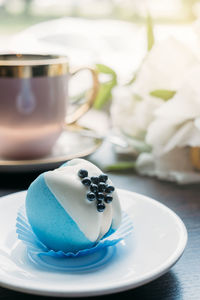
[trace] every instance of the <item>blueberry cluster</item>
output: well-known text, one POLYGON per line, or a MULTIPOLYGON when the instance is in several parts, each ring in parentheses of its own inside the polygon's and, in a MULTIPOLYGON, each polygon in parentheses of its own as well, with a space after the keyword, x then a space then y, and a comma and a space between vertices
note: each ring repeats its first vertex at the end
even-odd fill
POLYGON ((101 174, 101 175, 97 177, 97 176, 88 177, 88 171, 84 169, 80 169, 78 173, 78 175, 81 179, 82 184, 86 186, 91 190, 87 192, 87 199, 90 201, 94 201, 96 200, 97 209, 99 212, 103 212, 105 208, 105 203, 108 203, 112 202, 113 198, 110 194, 116 189, 112 186, 107 184, 108 176, 105 174, 101 174))

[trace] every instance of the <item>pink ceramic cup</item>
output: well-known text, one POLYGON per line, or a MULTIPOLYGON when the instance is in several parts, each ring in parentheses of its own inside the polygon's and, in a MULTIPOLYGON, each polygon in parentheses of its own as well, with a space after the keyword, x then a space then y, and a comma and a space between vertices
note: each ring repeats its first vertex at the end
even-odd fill
POLYGON ((11 54, 0 55, 0 156, 9 159, 33 159, 47 155, 51 150, 66 124, 66 118, 68 123, 73 123, 91 107, 95 98, 98 88, 98 81, 97 76, 94 70, 90 68, 85 68, 92 72, 93 82, 93 87, 87 101, 78 108, 73 114, 66 117, 69 102, 68 95, 68 84, 70 76, 76 73, 84 68, 78 70, 70 74, 69 67, 68 58, 61 56, 26 54, 15 55, 11 54))

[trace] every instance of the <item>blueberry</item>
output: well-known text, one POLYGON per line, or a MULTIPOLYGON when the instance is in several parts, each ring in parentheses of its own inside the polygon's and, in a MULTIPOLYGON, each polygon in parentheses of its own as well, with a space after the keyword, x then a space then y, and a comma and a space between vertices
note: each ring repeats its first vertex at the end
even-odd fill
POLYGON ((101 203, 103 204, 100 203, 98 204, 97 205, 97 209, 99 212, 103 212, 105 208, 105 204, 101 203))
POLYGON ((91 179, 92 183, 97 184, 99 183, 99 178, 95 176, 92 176, 91 179))
POLYGON ((87 193, 87 198, 90 202, 91 201, 95 200, 96 197, 94 193, 90 192, 87 193))
POLYGON ((94 193, 98 191, 98 186, 97 185, 92 183, 90 187, 91 192, 95 192, 94 193))
POLYGON ((102 192, 106 190, 106 184, 104 182, 100 182, 98 185, 98 189, 101 193, 102 192))
POLYGON ((104 194, 100 192, 96 194, 97 201, 98 200, 104 200, 104 194))
POLYGON ((109 203, 112 202, 113 198, 112 196, 108 195, 106 195, 104 199, 105 203, 109 203))
POLYGON ((80 178, 84 178, 88 176, 88 171, 84 169, 80 169, 78 172, 78 175, 80 178))
POLYGON ((91 181, 89 177, 86 177, 82 179, 82 184, 86 186, 90 186, 91 182, 91 181))
POLYGON ((109 177, 105 174, 101 174, 99 177, 99 182, 106 182, 108 178, 109 177))
POLYGON ((105 190, 106 193, 111 193, 115 190, 114 186, 107 186, 105 190))

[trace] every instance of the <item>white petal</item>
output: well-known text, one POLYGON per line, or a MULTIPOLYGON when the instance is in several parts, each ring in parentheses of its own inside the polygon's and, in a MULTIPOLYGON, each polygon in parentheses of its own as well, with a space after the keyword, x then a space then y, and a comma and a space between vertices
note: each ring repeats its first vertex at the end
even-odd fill
POLYGON ((161 118, 168 119, 172 123, 179 124, 187 120, 195 118, 200 116, 200 91, 199 87, 200 69, 200 64, 190 70, 182 83, 181 87, 173 98, 164 104, 155 112, 156 116, 161 118))
POLYGON ((175 133, 171 138, 166 145, 164 149, 164 152, 168 152, 173 149, 177 147, 194 146, 200 146, 200 131, 196 128, 194 123, 193 121, 189 121, 181 126, 175 133))
POLYGON ((158 177, 159 179, 177 182, 177 183, 182 184, 195 183, 200 182, 200 172, 195 172, 189 158, 189 148, 178 148, 160 157, 154 156, 151 154, 143 153, 138 157, 137 162, 137 172, 143 175, 154 176, 158 177))
POLYGON ((145 100, 141 100, 136 97, 131 91, 130 87, 118 87, 113 90, 113 99, 110 111, 111 113, 111 117, 113 126, 119 128, 123 132, 129 135, 140 138, 141 134, 143 134, 147 129, 150 123, 154 117, 153 115, 155 110, 164 102, 159 99, 154 99, 147 96, 145 100))
POLYGON ((155 112, 155 120, 151 124, 147 132, 146 140, 153 148, 155 153, 160 155, 171 150, 176 147, 193 146, 198 146, 200 143, 200 122, 198 119, 200 116, 200 91, 199 87, 200 69, 200 65, 198 65, 189 72, 185 80, 175 96, 170 100, 159 107, 155 112))
POLYGON ((143 63, 136 80, 133 85, 133 90, 143 96, 148 95, 151 91, 159 89, 176 90, 180 87, 187 71, 191 68, 197 63, 197 59, 191 50, 179 41, 173 38, 169 38, 165 40, 155 44, 143 63))
POLYGON ((146 140, 147 144, 151 145, 155 154, 160 155, 164 153, 164 149, 166 146, 166 145, 171 138, 175 133, 176 132, 176 128, 171 124, 167 121, 159 118, 160 119, 157 119, 151 123, 147 131, 146 140))

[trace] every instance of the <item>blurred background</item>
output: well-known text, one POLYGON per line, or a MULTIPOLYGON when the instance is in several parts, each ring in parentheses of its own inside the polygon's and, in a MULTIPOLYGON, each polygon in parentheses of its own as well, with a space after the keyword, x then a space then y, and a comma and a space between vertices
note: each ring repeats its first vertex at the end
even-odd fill
MULTIPOLYGON (((106 137, 108 126, 112 127, 115 134, 124 140, 112 142, 123 149, 114 148, 119 152, 133 154, 134 159, 143 152, 148 153, 157 148, 156 142, 163 136, 163 132, 152 141, 146 139, 155 116, 156 108, 163 106, 163 110, 168 109, 166 103, 169 99, 172 111, 179 112, 183 111, 184 117, 171 131, 172 121, 170 111, 167 130, 174 133, 166 137, 166 142, 170 143, 169 151, 173 168, 178 174, 183 172, 182 168, 182 160, 189 161, 188 147, 196 146, 200 152, 200 117, 199 105, 200 93, 197 73, 185 79, 194 66, 200 70, 200 0, 80 0, 0 0, 0 51, 4 52, 27 53, 33 52, 56 53, 67 55, 72 66, 92 65, 96 67, 99 74, 101 86, 93 107, 95 116, 90 123, 97 125, 102 129, 102 124, 106 124, 105 120, 96 122, 96 113, 106 116, 108 124, 101 133, 102 137, 106 137), (180 166, 174 167, 174 153, 170 152, 181 148, 185 152, 180 161, 180 166), (176 132, 188 121, 193 120, 190 134, 187 128, 183 128, 183 132, 176 132), (194 140, 188 140, 188 136, 192 136, 192 131, 194 135, 194 140), (185 110, 183 110, 183 98, 185 102, 185 110), (181 91, 187 86, 187 91, 181 91), (193 83, 194 92, 191 88, 193 83), (190 83, 192 77, 194 82, 190 83)), ((86 79, 84 77, 81 84, 76 82, 70 86, 71 95, 77 102, 82 101, 86 79)), ((162 176, 169 180, 166 169, 169 164, 167 161, 162 176)), ((193 172, 194 167, 190 165, 185 172, 193 172)), ((150 157, 143 157, 145 163, 150 161, 150 157)), ((87 120, 85 120, 84 126, 89 127, 87 120)), ((200 176, 198 172, 196 180, 200 181, 200 176)), ((200 169, 200 162, 198 158, 198 169, 200 169)), ((137 169, 142 170, 141 164, 137 169)), ((167 112, 162 113, 167 117, 167 112)))
POLYGON ((57 18, 69 16, 74 17, 82 17, 92 19, 99 19, 103 18, 116 19, 140 23, 144 21, 147 9, 148 9, 153 19, 159 23, 187 23, 193 21, 200 16, 200 0, 150 0, 146 1, 136 0, 58 0, 0 0, 0 32, 1 36, 18 32, 19 31, 39 22, 57 18))
MULTIPOLYGON (((99 42, 104 58, 100 57, 100 54, 96 55, 95 62, 100 62, 109 65, 122 75, 124 67, 126 73, 130 73, 138 67, 145 54, 146 47, 144 33, 138 30, 143 28, 146 21, 147 14, 149 14, 156 25, 155 29, 157 41, 170 35, 174 35, 185 43, 192 44, 194 40, 188 25, 194 22, 200 15, 200 0, 194 0, 129 0, 42 0, 0 0, 0 49, 5 51, 11 36, 19 33, 34 25, 42 22, 70 17, 74 19, 95 20, 109 20, 128 21, 133 27, 126 26, 121 23, 116 24, 116 30, 114 28, 115 24, 108 24, 104 23, 101 29, 97 32, 98 38, 103 38, 99 42), (110 57, 116 54, 108 47, 112 44, 111 48, 116 47, 128 57, 131 52, 132 58, 130 64, 130 56, 127 60, 127 63, 123 61, 120 67, 114 60, 119 61, 118 57, 115 59, 110 57), (117 33, 119 33, 120 39, 123 39, 122 43, 117 43, 117 33), (110 50, 113 55, 108 55, 110 50), (134 46, 134 57, 132 54, 134 46), (106 59, 105 57, 106 52, 108 54, 106 59), (132 40, 129 39, 132 35, 132 40)), ((30 40, 36 39, 41 41, 42 30, 43 36, 48 41, 48 36, 52 35, 49 39, 54 39, 55 44, 62 46, 60 40, 65 41, 67 47, 72 45, 74 55, 76 46, 83 45, 82 41, 76 41, 75 35, 71 38, 68 29, 68 22, 62 25, 58 23, 46 23, 48 27, 34 27, 34 30, 26 33, 29 35, 34 33, 30 40), (65 37, 54 37, 59 32, 65 33, 65 37)), ((95 60, 86 61, 83 57, 83 48, 82 51, 81 63, 93 63, 95 60)), ((84 32, 85 38, 91 29, 90 23, 84 32)), ((23 50, 30 51, 26 47, 23 36, 23 50)), ((17 39, 14 43, 15 45, 22 44, 21 40, 17 39)), ((77 32, 80 32, 82 26, 79 22, 77 32)), ((62 52, 61 46, 54 50, 62 52)), ((11 44, 8 49, 17 49, 11 44)), ((93 54, 98 52, 98 49, 93 49, 93 54)), ((90 40, 90 48, 94 47, 93 46, 90 40)), ((35 46, 38 51, 36 46, 31 44, 32 50, 35 46)), ((75 27, 75 25, 70 23, 70 26, 75 27)), ((70 57, 70 49, 67 49, 70 57)), ((77 62, 77 55, 75 60, 77 62)))

